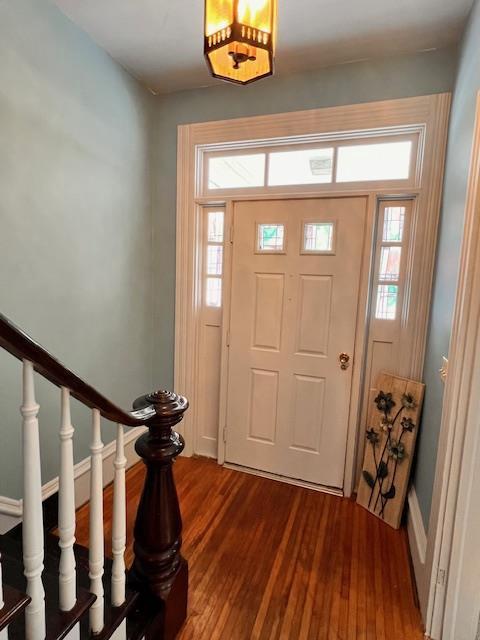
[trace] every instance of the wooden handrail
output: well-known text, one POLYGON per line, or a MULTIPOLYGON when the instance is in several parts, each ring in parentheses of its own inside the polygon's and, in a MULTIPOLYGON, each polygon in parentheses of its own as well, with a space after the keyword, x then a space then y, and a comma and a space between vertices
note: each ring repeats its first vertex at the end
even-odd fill
MULTIPOLYGON (((117 489, 115 518, 116 536, 114 548, 117 575, 120 579, 120 586, 114 600, 124 600, 123 555, 125 537, 124 528, 124 472, 125 464, 122 425, 133 427, 146 425, 149 430, 136 441, 135 449, 147 467, 145 482, 137 513, 134 535, 134 564, 127 577, 133 589, 142 593, 145 619, 149 621, 145 636, 146 640, 174 639, 187 616, 188 582, 188 564, 181 554, 182 522, 172 467, 176 458, 184 449, 184 439, 174 430, 188 408, 187 399, 172 392, 158 391, 142 396, 133 402, 133 412, 123 411, 76 375, 7 318, 0 313, 0 346, 24 363, 24 394, 22 412, 28 454, 38 464, 32 482, 27 467, 25 487, 30 491, 24 494, 24 536, 27 527, 36 527, 34 536, 24 537, 24 549, 33 539, 37 545, 31 555, 30 582, 38 609, 31 612, 30 625, 42 624, 39 636, 27 633, 27 637, 44 637, 44 617, 38 620, 45 613, 43 588, 41 578, 43 553, 41 511, 35 508, 36 502, 41 503, 40 451, 37 414, 40 406, 35 402, 33 369, 62 390, 62 410, 63 474, 71 484, 70 489, 63 484, 62 488, 70 497, 70 504, 74 506, 72 436, 69 400, 69 394, 93 410, 91 455, 90 544, 89 567, 92 591, 98 599, 90 611, 90 625, 94 633, 100 633, 104 625, 102 576, 103 572, 102 449, 99 415, 118 424, 116 470, 117 489), (123 479, 118 476, 123 468, 123 479)), ((61 532, 71 547, 74 527, 69 520, 70 514, 64 510, 61 532)), ((75 578, 74 565, 66 565, 65 575, 75 578)))
POLYGON ((2 314, 0 314, 0 346, 20 360, 29 360, 37 372, 57 386, 68 388, 73 396, 83 404, 93 409, 98 409, 103 417, 113 422, 119 423, 129 427, 134 427, 146 425, 149 419, 155 415, 155 410, 153 406, 148 406, 139 411, 127 412, 117 406, 93 388, 55 358, 27 334, 21 330, 2 314))

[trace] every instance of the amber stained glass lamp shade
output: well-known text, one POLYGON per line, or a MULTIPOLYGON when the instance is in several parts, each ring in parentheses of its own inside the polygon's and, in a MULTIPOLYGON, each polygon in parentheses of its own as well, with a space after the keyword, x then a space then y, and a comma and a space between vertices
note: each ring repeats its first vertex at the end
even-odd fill
POLYGON ((236 84, 246 84, 273 74, 274 54, 274 33, 276 17, 276 0, 205 0, 205 24, 204 51, 208 65, 213 76, 236 84))

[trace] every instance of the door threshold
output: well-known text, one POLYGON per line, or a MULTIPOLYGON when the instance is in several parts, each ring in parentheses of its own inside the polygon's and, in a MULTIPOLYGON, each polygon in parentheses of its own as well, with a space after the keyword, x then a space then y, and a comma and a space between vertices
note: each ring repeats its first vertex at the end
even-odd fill
POLYGON ((276 481, 285 483, 313 490, 319 492, 330 494, 339 497, 343 497, 343 490, 328 486, 313 483, 272 473, 259 470, 232 463, 226 462, 222 465, 226 468, 270 479, 276 481))

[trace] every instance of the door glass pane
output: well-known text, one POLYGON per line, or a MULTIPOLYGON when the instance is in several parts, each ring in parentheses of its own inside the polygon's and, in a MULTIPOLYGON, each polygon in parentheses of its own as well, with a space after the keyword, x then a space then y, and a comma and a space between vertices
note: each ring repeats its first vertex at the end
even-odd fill
POLYGON ((284 250, 284 224, 258 224, 258 250, 268 252, 280 252, 284 250))
POLYGON ((333 248, 333 243, 334 223, 304 223, 303 252, 331 252, 333 248))
POLYGON ((206 305, 212 307, 221 307, 222 297, 222 278, 209 277, 207 278, 206 295, 206 305))
POLYGON ((224 228, 224 214, 222 210, 217 212, 208 212, 208 242, 223 242, 224 228))
POLYGON ((304 184, 310 184, 329 183, 332 181, 333 153, 333 148, 315 149, 270 153, 269 158, 268 186, 304 184))
POLYGON ((222 275, 223 257, 223 247, 220 245, 210 245, 207 249, 207 275, 222 275))
POLYGON ((396 316, 397 303, 398 297, 398 285, 378 285, 376 312, 375 316, 377 319, 390 320, 394 320, 396 316))
POLYGON ((397 246, 388 246, 386 247, 382 247, 381 251, 380 268, 379 279, 383 281, 398 281, 400 276, 401 251, 401 247, 397 246))
POLYGON ((386 207, 384 214, 383 242, 402 242, 403 238, 404 225, 405 221, 405 207, 386 207))
POLYGON ((412 146, 411 141, 342 146, 338 148, 337 173, 336 182, 347 182, 381 180, 395 180, 408 179, 410 172, 410 165, 412 146))
POLYGON ((229 188, 259 187, 264 185, 265 161, 265 153, 260 154, 242 155, 219 157, 210 157, 208 165, 208 188, 211 190, 229 188))

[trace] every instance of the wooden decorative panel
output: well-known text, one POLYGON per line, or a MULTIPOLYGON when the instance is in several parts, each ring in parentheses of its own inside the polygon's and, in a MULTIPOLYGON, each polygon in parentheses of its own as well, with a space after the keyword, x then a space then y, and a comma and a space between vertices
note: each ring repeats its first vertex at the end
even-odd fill
POLYGON ((408 485, 417 436, 425 388, 422 383, 384 373, 380 373, 377 379, 376 389, 371 389, 369 405, 364 463, 358 491, 357 502, 394 528, 399 528, 401 521, 408 485))

